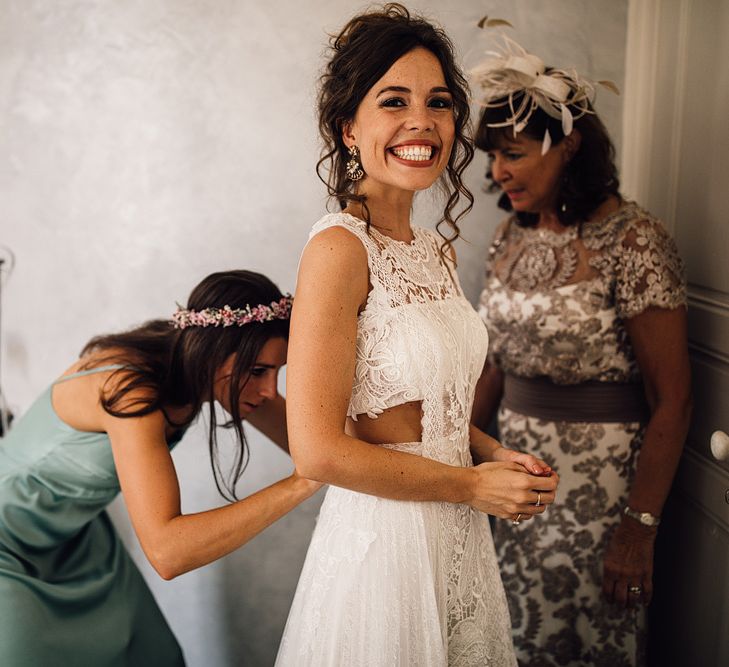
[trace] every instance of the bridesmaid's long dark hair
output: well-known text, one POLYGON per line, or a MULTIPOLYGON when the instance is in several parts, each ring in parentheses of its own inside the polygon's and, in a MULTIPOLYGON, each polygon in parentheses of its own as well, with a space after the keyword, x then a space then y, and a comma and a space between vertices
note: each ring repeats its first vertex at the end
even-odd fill
MULTIPOLYGON (((80 356, 101 350, 103 363, 118 363, 123 365, 111 375, 102 394, 101 405, 108 414, 121 418, 138 417, 161 410, 172 425, 184 428, 200 413, 205 403, 209 403, 209 427, 208 440, 211 464, 216 485, 222 496, 229 500, 237 499, 235 487, 248 462, 249 452, 238 404, 240 394, 247 382, 252 368, 264 344, 271 338, 289 338, 289 320, 274 319, 266 322, 253 322, 243 326, 174 328, 170 320, 153 320, 126 332, 94 337, 83 348, 80 356), (226 473, 221 468, 216 434, 217 426, 213 395, 215 373, 231 355, 235 355, 229 390, 230 418, 222 427, 235 429, 238 445, 231 469, 226 473), (175 423, 168 417, 167 408, 190 406, 190 417, 183 423, 175 423)), ((283 295, 273 282, 261 274, 243 270, 212 273, 193 289, 185 308, 198 311, 208 308, 221 308, 227 305, 234 309, 279 301, 283 295)))

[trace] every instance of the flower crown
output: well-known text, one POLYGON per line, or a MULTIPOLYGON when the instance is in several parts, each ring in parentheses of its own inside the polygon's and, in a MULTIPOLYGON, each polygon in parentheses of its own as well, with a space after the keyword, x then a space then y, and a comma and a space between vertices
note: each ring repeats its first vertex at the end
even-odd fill
MULTIPOLYGON (((594 113, 590 106, 595 94, 595 85, 600 85, 619 95, 619 90, 612 81, 602 80, 593 82, 581 76, 574 70, 553 69, 546 73, 545 63, 537 56, 529 53, 515 41, 501 32, 502 44, 497 50, 487 51, 488 59, 469 71, 474 84, 482 89, 484 94, 477 102, 486 108, 508 107, 509 115, 503 122, 487 123, 489 127, 513 127, 514 137, 525 128, 537 106, 554 119, 561 119, 564 136, 571 135, 574 121, 589 113, 594 113), (516 103, 515 96, 521 96, 516 103)), ((479 23, 479 27, 511 24, 501 19, 484 19, 479 23)), ((551 146, 551 136, 546 129, 541 153, 545 155, 551 146)))
POLYGON ((276 319, 289 319, 293 300, 291 294, 286 294, 278 301, 272 301, 270 305, 260 304, 252 307, 248 305, 244 308, 234 309, 227 305, 222 308, 208 308, 198 311, 182 308, 178 303, 178 310, 172 315, 172 321, 174 328, 183 329, 194 326, 198 327, 219 326, 225 327, 234 326, 241 326, 254 322, 264 322, 276 319))

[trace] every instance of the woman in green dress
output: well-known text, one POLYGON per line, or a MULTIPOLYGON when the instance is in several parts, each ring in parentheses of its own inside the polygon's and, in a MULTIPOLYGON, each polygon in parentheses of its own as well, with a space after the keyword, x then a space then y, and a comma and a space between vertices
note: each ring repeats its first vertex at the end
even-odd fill
POLYGON ((295 474, 239 501, 235 496, 235 484, 244 470, 248 454, 242 421, 247 420, 288 452, 283 398, 277 392, 277 373, 286 360, 291 300, 264 276, 245 270, 208 275, 193 291, 187 305, 170 320, 154 320, 128 332, 93 338, 84 348, 80 358, 40 396, 0 444, 0 665, 27 667, 57 665, 184 665, 182 652, 137 568, 123 547, 104 509, 122 491, 131 520, 146 557, 164 580, 212 562, 236 549, 311 495, 321 486, 295 474), (209 447, 216 485, 231 504, 194 515, 181 513, 179 484, 169 451, 207 403, 209 407, 209 447), (226 426, 236 430, 238 445, 232 471, 224 475, 217 458, 215 402, 231 416, 226 426))

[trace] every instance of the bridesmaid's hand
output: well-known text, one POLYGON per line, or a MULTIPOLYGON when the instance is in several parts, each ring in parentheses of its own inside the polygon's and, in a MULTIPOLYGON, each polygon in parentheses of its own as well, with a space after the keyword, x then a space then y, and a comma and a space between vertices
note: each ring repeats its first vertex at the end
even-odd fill
POLYGON ((291 476, 291 480, 295 484, 297 489, 301 492, 304 498, 309 497, 318 491, 324 484, 321 482, 302 477, 295 468, 291 476))
POLYGON ((495 462, 500 461, 505 462, 510 461, 521 465, 528 472, 534 475, 549 476, 552 471, 551 467, 544 461, 531 455, 500 446, 492 451, 491 460, 495 462))
POLYGON ((608 601, 624 608, 634 607, 640 604, 649 605, 652 595, 652 585, 654 542, 657 530, 655 527, 645 526, 628 517, 623 517, 610 541, 604 559, 603 594, 608 601))

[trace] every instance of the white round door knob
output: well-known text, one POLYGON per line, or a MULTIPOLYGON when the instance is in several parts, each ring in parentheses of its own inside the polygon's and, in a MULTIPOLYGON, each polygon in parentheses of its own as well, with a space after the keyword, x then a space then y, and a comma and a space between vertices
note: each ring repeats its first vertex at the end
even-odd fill
POLYGON ((722 431, 715 431, 711 437, 711 450, 714 457, 720 461, 729 461, 729 435, 728 435, 722 431))

